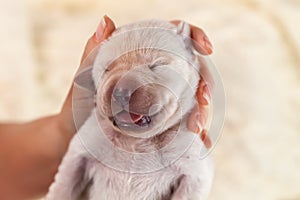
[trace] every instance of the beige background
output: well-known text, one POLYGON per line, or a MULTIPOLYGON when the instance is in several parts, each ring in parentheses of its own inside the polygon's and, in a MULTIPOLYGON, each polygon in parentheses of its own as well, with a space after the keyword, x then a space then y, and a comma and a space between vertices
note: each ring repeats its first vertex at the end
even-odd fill
POLYGON ((0 103, 0 120, 30 120, 42 116, 57 112, 63 101, 79 62, 85 42, 94 31, 102 15, 107 14, 119 25, 146 18, 174 19, 179 18, 203 27, 210 37, 214 45, 213 59, 223 77, 227 97, 226 118, 223 134, 213 153, 216 164, 216 176, 210 199, 300 199, 300 41, 300 0, 244 0, 210 1, 188 0, 177 2, 169 0, 126 1, 120 2, 108 0, 30 0, 26 1, 18 0, 0 0, 0 87, 1 94, 0 103))

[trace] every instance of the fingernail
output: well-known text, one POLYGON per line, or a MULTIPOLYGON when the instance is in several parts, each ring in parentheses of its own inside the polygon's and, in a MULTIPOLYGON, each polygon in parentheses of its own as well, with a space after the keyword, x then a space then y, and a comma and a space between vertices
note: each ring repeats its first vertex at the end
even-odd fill
POLYGON ((205 49, 209 52, 207 53, 211 53, 213 51, 213 47, 208 37, 205 35, 203 38, 205 49))
POLYGON ((98 26, 95 34, 95 39, 96 37, 97 42, 101 41, 106 25, 105 19, 105 15, 101 20, 98 26))
POLYGON ((207 85, 205 85, 203 89, 203 96, 204 98, 207 102, 209 105, 211 102, 211 96, 207 85))
POLYGON ((200 132, 204 129, 203 128, 200 122, 198 120, 197 123, 196 122, 198 129, 198 133, 202 133, 200 132))
POLYGON ((208 134, 208 132, 205 128, 201 134, 201 138, 203 142, 207 149, 208 147, 208 149, 211 148, 212 144, 211 140, 208 134))
POLYGON ((204 93, 203 96, 207 103, 208 104, 210 104, 210 99, 207 93, 204 93))

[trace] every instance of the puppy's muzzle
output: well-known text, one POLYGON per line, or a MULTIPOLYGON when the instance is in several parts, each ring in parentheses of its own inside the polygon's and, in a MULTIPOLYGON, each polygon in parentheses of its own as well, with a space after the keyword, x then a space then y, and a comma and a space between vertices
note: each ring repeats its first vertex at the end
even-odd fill
POLYGON ((119 87, 121 88, 116 88, 113 90, 112 97, 112 105, 114 105, 118 107, 116 112, 113 117, 113 121, 114 125, 120 128, 128 128, 133 126, 144 127, 148 127, 151 122, 151 117, 148 115, 143 114, 135 112, 129 111, 129 103, 133 93, 130 89, 119 87))
POLYGON ((130 97, 131 95, 131 91, 129 89, 117 88, 113 91, 113 101, 114 101, 123 107, 129 104, 130 97))

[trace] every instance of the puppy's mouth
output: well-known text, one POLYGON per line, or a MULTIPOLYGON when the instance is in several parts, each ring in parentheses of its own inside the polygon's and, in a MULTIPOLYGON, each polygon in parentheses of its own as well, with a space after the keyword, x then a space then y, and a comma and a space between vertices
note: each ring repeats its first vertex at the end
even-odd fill
POLYGON ((122 127, 126 128, 127 127, 131 127, 134 125, 136 125, 140 127, 148 127, 151 123, 151 116, 147 115, 140 114, 128 112, 124 110, 122 110, 122 111, 118 113, 112 118, 113 124, 115 126, 116 126, 120 128, 122 127), (120 127, 118 126, 122 126, 120 127))

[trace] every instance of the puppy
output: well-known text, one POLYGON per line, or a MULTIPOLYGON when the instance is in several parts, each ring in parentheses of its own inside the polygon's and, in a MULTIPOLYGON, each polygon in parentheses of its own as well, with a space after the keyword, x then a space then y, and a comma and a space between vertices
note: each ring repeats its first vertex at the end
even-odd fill
POLYGON ((190 26, 183 22, 176 26, 168 22, 157 20, 147 20, 119 27, 109 39, 100 46, 93 65, 92 76, 96 90, 95 101, 96 105, 88 118, 71 141, 69 149, 62 162, 47 195, 45 200, 75 200, 79 199, 102 200, 183 200, 206 199, 210 190, 213 177, 213 164, 209 157, 199 160, 201 148, 205 148, 200 138, 195 134, 189 131, 186 126, 189 113, 196 103, 194 98, 200 77, 199 73, 200 67, 189 38, 190 32, 190 26))

